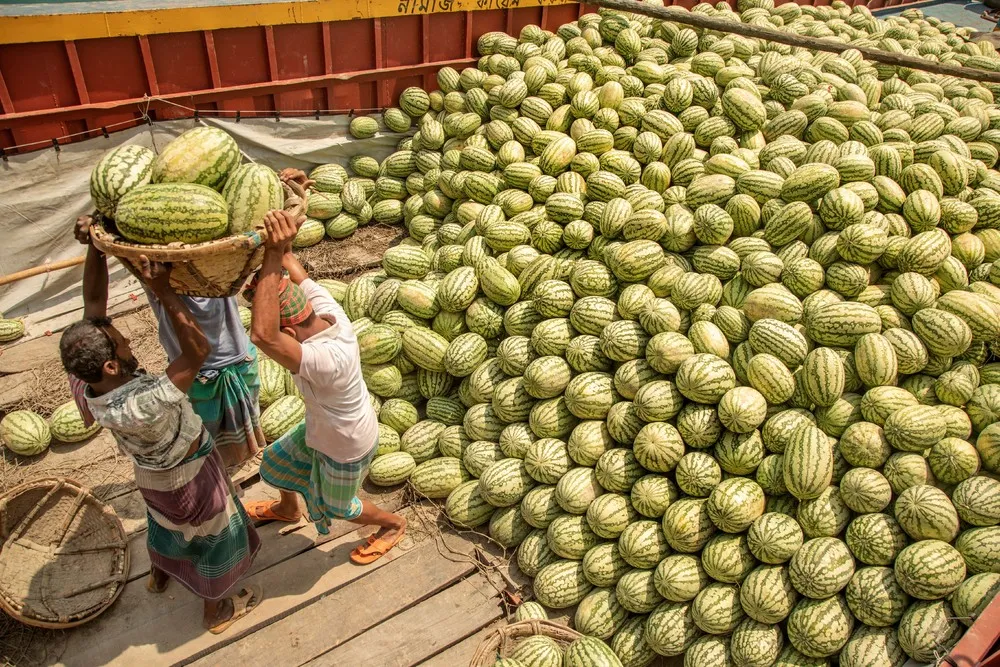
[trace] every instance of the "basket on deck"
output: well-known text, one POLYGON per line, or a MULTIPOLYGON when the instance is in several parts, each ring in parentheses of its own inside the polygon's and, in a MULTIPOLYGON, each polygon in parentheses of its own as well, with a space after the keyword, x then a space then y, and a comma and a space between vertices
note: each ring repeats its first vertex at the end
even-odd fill
POLYGON ((507 657, 516 645, 518 640, 536 635, 542 635, 550 638, 557 642, 563 649, 575 640, 583 636, 579 633, 564 625, 547 620, 531 619, 499 627, 488 635, 479 645, 470 663, 470 667, 492 667, 498 658, 507 657))
POLYGON ((129 566, 127 539, 119 519, 112 509, 75 481, 60 477, 40 479, 20 485, 0 497, 0 606, 10 616, 27 625, 53 629, 70 628, 90 621, 110 606, 121 593, 127 581, 129 566))
MULTIPOLYGON (((144 254, 150 261, 172 263, 170 282, 176 292, 183 295, 207 297, 228 297, 237 295, 249 276, 262 262, 266 237, 263 221, 254 229, 247 232, 195 244, 148 245, 127 242, 98 220, 91 226, 91 237, 96 248, 108 255, 117 257, 136 275, 139 270, 139 257, 144 254)), ((305 210, 307 199, 305 191, 295 182, 283 184, 285 192, 284 209, 297 216, 305 210)))

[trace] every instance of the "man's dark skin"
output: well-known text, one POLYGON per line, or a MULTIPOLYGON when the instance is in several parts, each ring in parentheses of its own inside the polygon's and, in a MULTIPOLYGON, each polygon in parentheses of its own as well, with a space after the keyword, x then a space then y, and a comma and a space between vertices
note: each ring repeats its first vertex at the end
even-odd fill
MULTIPOLYGON (((189 310, 170 285, 170 266, 150 261, 144 256, 140 256, 140 268, 136 275, 146 284, 163 306, 176 333, 182 354, 166 368, 165 374, 180 391, 186 393, 190 389, 211 349, 209 342, 189 310)), ((107 317, 108 273, 107 258, 90 243, 89 230, 89 216, 77 220, 75 234, 78 240, 89 245, 84 270, 84 319, 107 317)), ((101 380, 88 386, 96 397, 112 391, 133 380, 138 369, 138 363, 130 347, 130 341, 111 324, 101 328, 115 346, 116 359, 105 362, 101 380)), ((228 597, 221 600, 204 600, 203 624, 207 629, 231 619, 234 609, 232 598, 228 597)), ((149 588, 154 592, 162 592, 167 587, 169 576, 154 566, 151 570, 149 588)), ((185 458, 194 454, 201 444, 199 438, 191 443, 185 458)))

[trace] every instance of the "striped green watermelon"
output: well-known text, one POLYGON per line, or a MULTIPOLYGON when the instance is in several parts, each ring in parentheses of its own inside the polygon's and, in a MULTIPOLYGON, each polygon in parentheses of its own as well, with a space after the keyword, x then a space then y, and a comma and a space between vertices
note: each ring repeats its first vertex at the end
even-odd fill
POLYGON ((4 343, 16 340, 24 335, 25 331, 25 326, 23 321, 19 319, 7 319, 0 317, 0 343, 4 343))
POLYGON ((134 242, 147 244, 196 243, 212 240, 225 234, 229 226, 228 204, 221 194, 204 185, 189 183, 155 183, 132 189, 118 201, 115 220, 118 231, 127 239, 134 242))
POLYGON ((90 182, 91 197, 97 210, 105 216, 114 219, 118 201, 131 190, 148 184, 152 178, 152 164, 156 157, 155 153, 147 148, 137 145, 128 144, 108 151, 98 162, 91 173, 90 182))
POLYGON ((906 654, 916 661, 926 663, 935 661, 940 652, 949 650, 963 633, 962 626, 955 618, 954 612, 946 600, 917 601, 910 605, 904 613, 899 623, 897 632, 900 646, 906 654))
POLYGON ((586 636, 575 640, 566 648, 563 663, 563 667, 588 667, 592 665, 606 665, 610 667, 622 667, 622 663, 612 649, 597 637, 586 636))
POLYGON ((777 657, 784 643, 784 637, 780 627, 772 624, 761 623, 750 618, 746 618, 737 625, 732 634, 730 642, 730 654, 735 664, 746 665, 770 665, 777 657))
POLYGON ((262 225, 265 214, 270 211, 283 209, 284 193, 279 179, 276 173, 268 167, 251 163, 236 167, 229 175, 222 190, 222 194, 228 204, 229 216, 229 233, 234 234, 245 232, 262 225))
POLYGON ((645 641, 657 654, 667 656, 681 655, 691 646, 700 634, 699 628, 695 625, 691 603, 683 602, 663 602, 650 613, 646 620, 645 641))
POLYGON ((433 499, 445 499, 462 483, 469 480, 469 475, 462 465, 461 460, 453 457, 439 457, 421 463, 411 472, 409 479, 415 490, 422 496, 433 499))
POLYGON ((710 634, 728 634, 746 617, 739 600, 739 587, 734 584, 717 583, 711 583, 700 591, 691 604, 691 612, 695 623, 699 629, 710 634))
POLYGON ((959 521, 957 513, 949 498, 943 491, 928 485, 915 485, 902 491, 894 504, 895 517, 904 530, 914 539, 920 540, 931 539, 943 540, 949 542, 954 540, 959 530, 959 521))
POLYGON ((747 533, 747 539, 748 547, 755 557, 764 563, 773 564, 779 564, 787 562, 799 549, 803 543, 803 536, 802 529, 794 519, 788 515, 772 512, 767 512, 756 519, 751 525, 747 533))
POLYGON ((809 598, 822 599, 837 594, 847 585, 854 573, 855 562, 846 544, 838 539, 831 537, 820 537, 806 541, 792 557, 789 564, 789 576, 797 591, 809 598))
POLYGON ((906 661, 906 656, 899 642, 894 628, 875 627, 864 625, 858 625, 838 656, 841 666, 846 667, 901 667, 906 661))
POLYGON ((6 414, 0 422, 0 442, 13 453, 25 456, 31 456, 39 454, 47 449, 51 441, 52 435, 48 422, 40 416, 30 410, 16 410, 6 414))
POLYGON ((241 154, 235 140, 225 131, 213 127, 199 126, 185 132, 169 143, 154 159, 152 167, 152 183, 190 183, 203 185, 221 191, 231 171, 240 163, 241 154))
POLYGON ((380 486, 392 486, 405 482, 416 468, 417 464, 410 453, 397 451, 378 456, 373 461, 369 469, 369 476, 372 482, 380 486))
POLYGON ((52 414, 48 422, 50 431, 53 438, 61 442, 70 443, 81 442, 92 436, 101 429, 101 425, 96 421, 89 427, 84 425, 83 419, 75 402, 71 400, 59 406, 52 414))
POLYGON ((606 588, 598 588, 593 590, 585 596, 578 606, 574 618, 574 628, 583 634, 605 640, 615 634, 628 617, 629 613, 618 602, 613 590, 606 588))
POLYGON ((901 551, 897 557, 894 566, 896 579, 904 591, 915 598, 926 600, 942 599, 956 589, 966 577, 966 566, 961 554, 949 544, 940 540, 926 539, 912 544, 901 551))
POLYGON ((294 396, 282 396, 262 413, 260 419, 260 425, 265 437, 268 442, 272 442, 286 433, 304 419, 305 413, 305 404, 301 398, 294 396))
POLYGON ((740 603, 744 611, 749 617, 757 622, 775 624, 785 619, 793 608, 799 596, 792 583, 786 567, 777 565, 761 565, 749 573, 743 581, 740 588, 740 603))
POLYGON ((892 569, 884 567, 865 567, 856 571, 846 589, 845 598, 854 616, 865 625, 880 627, 891 626, 898 622, 910 602, 910 597, 899 584, 892 569))
POLYGON ((542 568, 535 577, 533 584, 535 596, 544 606, 554 609, 560 609, 572 606, 579 603, 590 591, 593 586, 585 579, 582 564, 577 561, 565 560, 558 560, 542 568))
MULTIPOLYGON (((544 530, 536 529, 524 537, 517 549, 517 560, 519 569, 529 576, 536 576, 543 567, 560 559, 548 546, 544 530)), ((486 518, 487 522, 493 513, 492 508, 486 518)))
POLYGON ((854 626, 854 619, 841 595, 819 599, 802 598, 794 607, 787 620, 786 631, 788 639, 797 650, 810 657, 821 658, 835 655, 846 643, 850 637, 854 626))
POLYGON ((541 635, 534 635, 527 638, 517 644, 510 653, 508 659, 516 664, 532 664, 541 667, 555 667, 562 664, 563 653, 561 647, 551 638, 541 635))

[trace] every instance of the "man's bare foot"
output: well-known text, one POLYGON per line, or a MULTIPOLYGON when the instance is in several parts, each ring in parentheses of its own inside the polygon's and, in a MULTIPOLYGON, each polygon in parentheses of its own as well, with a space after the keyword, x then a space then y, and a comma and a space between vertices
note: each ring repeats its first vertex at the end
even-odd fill
POLYGON ((406 519, 400 516, 398 525, 389 527, 382 527, 375 533, 375 537, 388 540, 394 540, 397 534, 405 530, 407 523, 406 519))

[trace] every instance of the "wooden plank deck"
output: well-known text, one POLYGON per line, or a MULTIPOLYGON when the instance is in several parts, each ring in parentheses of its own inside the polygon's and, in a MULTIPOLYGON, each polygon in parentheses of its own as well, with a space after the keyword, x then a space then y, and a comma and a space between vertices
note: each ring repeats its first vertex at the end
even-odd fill
MULTIPOLYGON (((499 592, 510 585, 500 570, 482 566, 482 558, 493 559, 501 554, 480 535, 454 533, 425 504, 402 509, 410 518, 412 529, 401 545, 373 565, 358 567, 348 560, 350 550, 371 530, 345 522, 332 526, 331 535, 320 541, 312 525, 281 536, 277 532, 288 524, 269 523, 259 527, 263 544, 247 582, 262 584, 265 598, 258 608, 221 635, 212 635, 201 628, 201 601, 174 581, 162 596, 146 590, 148 559, 133 567, 128 585, 114 606, 93 622, 65 633, 66 645, 58 665, 74 666, 107 665, 226 665, 335 666, 364 664, 406 667, 423 663, 460 667, 467 663, 482 637, 482 630, 502 620, 504 609, 499 592)), ((399 490, 375 499, 385 508, 396 509, 403 500, 399 490)), ((144 552, 142 530, 133 533, 133 554, 144 552)))

